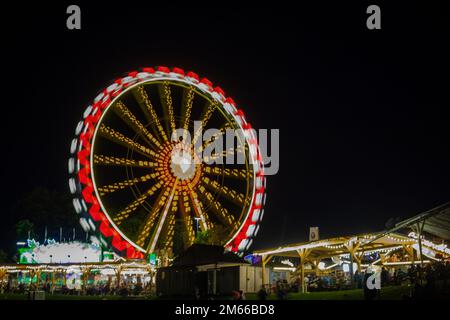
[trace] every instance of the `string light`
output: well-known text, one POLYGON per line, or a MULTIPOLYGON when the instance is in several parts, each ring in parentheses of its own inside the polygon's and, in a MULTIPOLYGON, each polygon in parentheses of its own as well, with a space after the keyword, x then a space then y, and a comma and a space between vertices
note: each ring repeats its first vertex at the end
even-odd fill
MULTIPOLYGON (((450 248, 447 247, 447 244, 444 243, 440 244, 436 244, 429 240, 426 240, 422 235, 421 240, 422 246, 425 246, 430 248, 436 251, 450 255, 450 248)), ((418 242, 418 237, 416 233, 412 232, 408 234, 408 236, 414 239, 418 242)))
POLYGON ((408 238, 401 238, 395 237, 388 235, 386 235, 387 238, 394 241, 401 242, 412 242, 415 240, 408 238))
POLYGON ((336 249, 339 249, 344 247, 345 245, 343 244, 339 244, 341 245, 327 245, 323 246, 329 249, 334 249, 332 250, 336 249))

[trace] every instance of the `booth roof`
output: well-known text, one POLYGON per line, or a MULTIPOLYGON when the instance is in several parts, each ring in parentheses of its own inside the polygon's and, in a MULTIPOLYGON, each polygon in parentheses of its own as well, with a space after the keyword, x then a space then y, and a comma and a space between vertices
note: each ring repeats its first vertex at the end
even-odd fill
POLYGON ((224 252, 224 246, 217 246, 201 244, 194 244, 176 258, 175 258, 171 266, 174 267, 185 267, 205 265, 213 264, 228 263, 245 264, 249 264, 245 260, 239 257, 235 254, 230 252, 224 252))

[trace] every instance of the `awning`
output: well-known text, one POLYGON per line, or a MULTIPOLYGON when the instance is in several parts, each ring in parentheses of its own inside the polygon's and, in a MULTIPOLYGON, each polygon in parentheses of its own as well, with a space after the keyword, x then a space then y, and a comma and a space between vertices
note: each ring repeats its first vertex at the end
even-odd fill
POLYGON ((419 227, 421 231, 429 234, 433 236, 438 237, 445 240, 450 240, 450 202, 444 204, 412 217, 408 219, 402 221, 398 223, 392 228, 385 231, 380 234, 379 237, 392 233, 396 232, 396 231, 409 228, 415 230, 419 227))

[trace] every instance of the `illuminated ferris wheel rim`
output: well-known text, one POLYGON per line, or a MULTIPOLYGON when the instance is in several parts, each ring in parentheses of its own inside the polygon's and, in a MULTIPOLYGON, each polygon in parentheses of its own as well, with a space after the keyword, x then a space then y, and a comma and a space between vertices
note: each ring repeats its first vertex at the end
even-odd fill
MULTIPOLYGON (((223 106, 224 102, 219 99, 203 86, 200 86, 192 80, 183 79, 178 76, 165 75, 160 75, 156 74, 154 77, 137 82, 127 88, 114 98, 104 110, 98 122, 101 123, 102 119, 107 113, 109 108, 127 92, 135 87, 151 82, 170 80, 175 80, 195 87, 200 90, 205 94, 207 94, 223 106)), ((90 157, 92 181, 94 186, 94 190, 98 199, 102 209, 112 226, 118 231, 120 235, 137 249, 143 252, 146 252, 146 250, 127 237, 114 222, 110 215, 104 206, 98 191, 95 180, 94 159, 94 154, 92 151, 90 157)), ((237 123, 242 131, 243 130, 242 126, 234 114, 224 107, 223 109, 227 111, 227 114, 231 116, 237 123)), ((97 124, 92 140, 92 146, 95 146, 95 140, 98 133, 99 127, 97 124)), ((225 245, 226 246, 232 241, 242 228, 244 224, 242 224, 232 237, 225 245)), ((252 161, 253 169, 253 176, 256 180, 256 162, 252 161)), ((255 192, 255 184, 252 185, 252 196, 255 192)), ((248 210, 244 221, 247 220, 250 210, 248 210)), ((249 208, 251 208, 254 201, 253 196, 249 208)), ((251 153, 254 151, 250 150, 248 151, 251 153)))
MULTIPOLYGON (((100 123, 110 107, 125 93, 137 86, 152 82, 168 80, 177 83, 183 83, 196 88, 217 102, 226 113, 233 118, 244 134, 245 141, 249 146, 250 162, 253 166, 253 182, 251 200, 242 223, 230 239, 225 243, 225 247, 233 252, 242 251, 250 246, 252 237, 256 235, 263 215, 263 207, 265 200, 265 180, 262 159, 258 146, 256 137, 250 125, 246 120, 243 112, 237 109, 234 101, 230 98, 225 97, 225 93, 218 87, 213 88, 211 82, 205 78, 201 79, 193 72, 184 73, 183 69, 175 68, 171 69, 164 67, 158 67, 156 71, 152 68, 144 68, 139 72, 135 71, 122 78, 118 79, 104 90, 94 99, 94 103, 87 108, 83 115, 84 119, 77 127, 76 134, 80 136, 79 150, 77 155, 79 171, 78 178, 81 183, 91 187, 90 189, 82 188, 83 205, 95 221, 100 220, 100 232, 107 238, 112 235, 112 245, 117 249, 127 248, 127 256, 134 256, 129 247, 129 245, 141 252, 147 252, 143 248, 127 237, 113 221, 105 208, 99 195, 94 176, 93 148, 100 123), (84 164, 80 159, 80 154, 84 151, 89 154, 89 172, 80 173, 86 166, 86 161, 83 169, 79 166, 84 164), (92 202, 92 206, 88 211, 85 202, 92 202), (93 191, 92 197, 88 194, 93 191)), ((76 209, 82 205, 76 205, 74 200, 76 209)))

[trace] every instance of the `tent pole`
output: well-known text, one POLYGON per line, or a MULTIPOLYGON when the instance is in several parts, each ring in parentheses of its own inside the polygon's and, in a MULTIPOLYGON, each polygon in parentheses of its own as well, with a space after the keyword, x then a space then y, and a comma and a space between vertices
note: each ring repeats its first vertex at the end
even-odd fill
POLYGON ((423 220, 422 225, 422 227, 419 222, 417 223, 418 241, 419 247, 420 261, 421 265, 420 270, 420 283, 422 286, 423 270, 423 262, 422 243, 422 233, 425 222, 425 220, 423 220))

